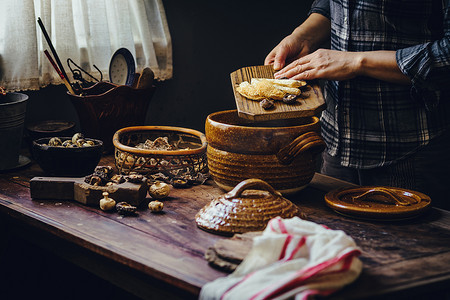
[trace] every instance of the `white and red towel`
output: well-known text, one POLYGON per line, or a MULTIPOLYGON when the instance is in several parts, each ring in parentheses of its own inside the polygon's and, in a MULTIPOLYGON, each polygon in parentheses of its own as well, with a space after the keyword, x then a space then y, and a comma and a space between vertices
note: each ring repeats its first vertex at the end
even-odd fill
POLYGON ((288 298, 307 299, 313 295, 328 295, 354 281, 362 271, 362 264, 358 257, 361 253, 352 238, 340 230, 332 230, 324 226, 298 218, 284 219, 278 217, 271 220, 262 235, 254 238, 252 248, 243 261, 234 272, 225 277, 219 278, 203 286, 199 299, 203 300, 218 299, 284 299, 288 298))

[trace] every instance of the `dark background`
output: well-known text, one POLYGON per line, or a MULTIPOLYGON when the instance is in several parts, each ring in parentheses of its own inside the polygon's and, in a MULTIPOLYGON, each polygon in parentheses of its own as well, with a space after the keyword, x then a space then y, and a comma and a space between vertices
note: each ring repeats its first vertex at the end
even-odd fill
MULTIPOLYGON (((157 83, 157 89, 150 103, 145 125, 167 125, 191 128, 204 132, 204 123, 208 114, 218 111, 236 108, 230 81, 230 73, 245 66, 262 65, 267 53, 306 18, 312 0, 285 0, 271 1, 243 0, 215 1, 199 0, 195 1, 163 0, 173 46, 173 79, 157 83)), ((65 120, 74 121, 79 128, 78 116, 67 95, 64 85, 46 87, 38 91, 25 92, 30 96, 27 108, 26 123, 45 120, 65 120)))

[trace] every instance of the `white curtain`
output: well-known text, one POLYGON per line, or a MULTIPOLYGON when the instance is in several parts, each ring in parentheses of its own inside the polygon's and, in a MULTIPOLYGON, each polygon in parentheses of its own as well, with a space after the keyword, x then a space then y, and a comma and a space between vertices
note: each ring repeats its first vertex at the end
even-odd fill
POLYGON ((71 80, 71 73, 67 63, 68 57, 99 80, 100 75, 93 66, 94 64, 101 70, 104 80, 108 80, 109 63, 114 52, 120 48, 127 48, 134 56, 136 63, 136 72, 140 73, 144 67, 150 67, 158 79, 163 80, 172 78, 172 45, 162 0, 21 0, 17 1, 7 0, 0 0, 0 86, 6 87, 8 91, 35 90, 50 84, 62 84, 61 80, 44 54, 44 50, 51 51, 36 20, 40 17, 65 70, 71 80))

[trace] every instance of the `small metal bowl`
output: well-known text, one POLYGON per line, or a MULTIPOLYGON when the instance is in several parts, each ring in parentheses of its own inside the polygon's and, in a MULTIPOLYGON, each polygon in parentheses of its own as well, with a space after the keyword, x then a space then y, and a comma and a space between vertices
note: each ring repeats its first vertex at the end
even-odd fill
MULTIPOLYGON (((50 176, 75 177, 80 177, 88 175, 92 173, 99 162, 101 158, 103 149, 103 143, 101 140, 85 138, 88 140, 95 142, 93 146, 85 147, 75 147, 71 148, 52 146, 48 146, 49 139, 51 138, 47 137, 34 140, 32 146, 32 156, 46 174, 50 176)), ((62 140, 66 140, 71 139, 71 137, 58 137, 62 140)))

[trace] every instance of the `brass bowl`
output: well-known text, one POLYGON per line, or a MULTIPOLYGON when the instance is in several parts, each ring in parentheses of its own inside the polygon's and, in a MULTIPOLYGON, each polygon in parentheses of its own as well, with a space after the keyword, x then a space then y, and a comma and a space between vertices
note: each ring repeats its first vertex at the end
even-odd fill
POLYGON ((242 181, 249 178, 257 178, 265 181, 278 191, 284 194, 292 194, 304 188, 311 180, 316 170, 318 154, 326 147, 320 135, 320 125, 318 117, 313 117, 253 123, 239 118, 236 110, 230 110, 210 114, 206 120, 205 131, 208 144, 207 151, 208 165, 211 176, 220 188, 228 191, 242 181))

